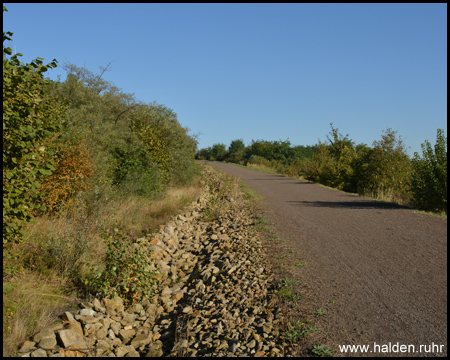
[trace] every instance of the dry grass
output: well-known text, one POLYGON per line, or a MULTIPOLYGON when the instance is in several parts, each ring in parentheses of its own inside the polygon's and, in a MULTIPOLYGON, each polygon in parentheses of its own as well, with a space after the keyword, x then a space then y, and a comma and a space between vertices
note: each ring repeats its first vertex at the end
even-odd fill
POLYGON ((152 202, 142 198, 136 197, 131 197, 120 201, 116 201, 111 207, 115 212, 108 216, 112 222, 116 222, 123 226, 132 236, 137 237, 159 230, 159 225, 163 224, 183 208, 200 196, 201 188, 198 186, 188 186, 190 187, 174 188, 168 190, 167 195, 164 199, 158 200, 152 202))
POLYGON ((3 283, 3 356, 15 356, 19 345, 32 336, 45 328, 55 322, 57 313, 64 307, 77 301, 77 297, 69 294, 69 290, 66 286, 67 280, 55 274, 51 274, 48 276, 25 270, 18 275, 8 279, 8 281, 3 283))
POLYGON ((61 315, 63 308, 74 304, 82 298, 88 298, 89 294, 84 293, 80 286, 82 277, 89 271, 88 262, 100 265, 107 248, 101 232, 114 224, 120 226, 132 236, 136 238, 155 231, 199 196, 202 188, 198 185, 170 189, 164 199, 153 201, 144 198, 132 197, 110 202, 95 214, 89 214, 83 201, 79 201, 75 212, 52 217, 44 216, 35 219, 35 223, 26 226, 24 242, 12 245, 10 251, 14 258, 4 259, 3 294, 3 356, 15 356, 19 345, 39 331, 57 321, 57 314, 61 315), (17 268, 23 266, 22 271, 13 276, 4 269, 17 268))
POLYGON ((278 173, 274 168, 267 166, 263 164, 247 164, 247 166, 246 167, 254 170, 269 173, 276 174, 278 173))

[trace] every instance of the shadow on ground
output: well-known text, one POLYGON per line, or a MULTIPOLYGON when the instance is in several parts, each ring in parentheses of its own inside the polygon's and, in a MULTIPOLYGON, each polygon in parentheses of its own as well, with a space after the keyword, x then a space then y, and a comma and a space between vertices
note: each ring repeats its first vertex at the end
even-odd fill
POLYGON ((295 206, 305 206, 320 207, 337 208, 360 209, 390 209, 394 210, 399 209, 404 209, 405 207, 392 203, 383 202, 377 201, 341 201, 337 202, 319 201, 287 201, 290 205, 295 206))

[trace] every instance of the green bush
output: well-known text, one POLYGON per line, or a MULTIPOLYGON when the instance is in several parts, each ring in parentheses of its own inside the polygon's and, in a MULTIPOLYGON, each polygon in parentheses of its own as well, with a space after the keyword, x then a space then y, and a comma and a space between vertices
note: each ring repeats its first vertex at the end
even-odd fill
POLYGON ((122 228, 116 227, 110 234, 105 233, 104 237, 108 242, 108 250, 104 261, 105 267, 102 269, 97 266, 92 277, 84 279, 84 284, 89 288, 92 293, 100 292, 104 295, 113 297, 118 296, 122 297, 127 303, 134 303, 145 299, 149 299, 156 289, 159 282, 159 275, 155 270, 151 270, 152 262, 148 248, 144 252, 138 243, 133 243, 132 238, 129 234, 123 232, 122 228))
MULTIPOLYGON (((35 210, 46 208, 38 201, 42 194, 38 190, 41 186, 40 181, 51 174, 55 169, 52 159, 53 153, 43 145, 45 140, 57 135, 64 118, 66 107, 56 98, 49 94, 49 83, 43 79, 43 73, 49 69, 56 67, 56 60, 47 65, 43 65, 42 59, 38 58, 27 65, 19 61, 20 53, 10 56, 12 52, 11 48, 3 46, 3 246, 12 241, 20 241, 23 235, 22 226, 32 218, 35 210)), ((11 38, 12 32, 3 33, 3 43, 11 38)))
POLYGON ((382 140, 373 142, 373 148, 362 148, 357 155, 357 159, 353 162, 354 173, 353 184, 357 182, 358 193, 386 199, 403 203, 410 203, 410 197, 409 186, 411 178, 411 162, 407 155, 401 137, 397 138, 395 130, 387 129, 382 136, 382 140))
POLYGON ((413 194, 415 205, 426 210, 439 211, 443 211, 447 212, 447 138, 445 137, 443 129, 438 129, 434 151, 427 139, 421 146, 423 155, 422 159, 416 151, 412 162, 413 166, 413 173, 411 185, 411 192, 413 194))
POLYGON ((161 175, 165 183, 170 183, 180 185, 190 183, 194 177, 194 161, 197 144, 196 140, 188 135, 188 129, 184 128, 179 124, 176 114, 170 109, 162 105, 154 103, 150 105, 138 108, 131 116, 131 128, 133 132, 142 142, 145 150, 149 155, 153 162, 159 165, 161 175))

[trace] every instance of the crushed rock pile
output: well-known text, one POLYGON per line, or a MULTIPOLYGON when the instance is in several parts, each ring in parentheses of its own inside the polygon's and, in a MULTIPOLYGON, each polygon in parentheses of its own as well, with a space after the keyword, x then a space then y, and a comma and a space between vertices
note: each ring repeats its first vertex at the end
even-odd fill
POLYGON ((42 330, 19 347, 19 356, 79 357, 88 356, 132 357, 191 356, 290 356, 291 347, 283 341, 280 327, 283 316, 273 294, 275 290, 265 253, 253 227, 254 220, 242 196, 236 193, 237 184, 226 191, 221 179, 215 170, 207 168, 201 196, 184 214, 178 216, 161 228, 160 232, 140 239, 130 246, 139 247, 141 251, 150 251, 153 259, 152 267, 159 271, 162 280, 156 294, 150 299, 126 307, 121 297, 96 299, 91 302, 82 302, 77 313, 65 312, 62 316, 62 322, 42 330), (213 202, 220 216, 214 220, 208 220, 204 212, 211 211, 213 202))

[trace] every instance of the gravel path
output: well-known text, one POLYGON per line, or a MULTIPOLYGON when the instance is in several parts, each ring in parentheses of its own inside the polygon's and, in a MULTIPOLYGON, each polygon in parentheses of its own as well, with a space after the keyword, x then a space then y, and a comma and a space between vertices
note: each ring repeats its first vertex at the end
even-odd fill
MULTIPOLYGON (((257 172, 230 164, 209 162, 213 166, 239 178, 265 198, 269 217, 282 238, 287 239, 295 250, 303 253, 309 264, 298 272, 303 286, 307 286, 309 295, 320 308, 328 309, 327 319, 322 328, 329 342, 338 350, 338 345, 369 345, 369 351, 366 355, 387 356, 410 355, 415 356, 447 356, 447 220, 434 216, 405 209, 390 203, 380 202, 276 175, 257 172), (415 345, 415 353, 395 352, 395 347, 386 352, 388 344, 395 345, 415 345), (444 347, 433 347, 431 352, 425 352, 432 344, 444 347), (381 347, 374 350, 374 342, 381 347), (420 345, 426 345, 420 353, 420 345)), ((340 353, 346 356, 353 355, 349 353, 340 353)))

